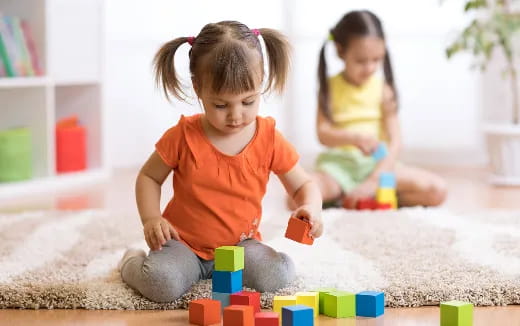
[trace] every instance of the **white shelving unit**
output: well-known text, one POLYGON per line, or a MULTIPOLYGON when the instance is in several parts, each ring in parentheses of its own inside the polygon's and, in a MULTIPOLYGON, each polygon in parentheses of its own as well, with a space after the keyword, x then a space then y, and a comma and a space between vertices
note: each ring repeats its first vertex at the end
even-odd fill
POLYGON ((0 0, 0 11, 5 15, 17 16, 28 21, 45 75, 36 77, 0 78, 0 130, 23 126, 31 129, 33 145, 33 179, 25 181, 6 183, 0 183, 0 200, 12 197, 56 190, 72 185, 90 182, 108 176, 108 169, 106 164, 104 123, 105 119, 103 91, 104 85, 103 68, 104 36, 104 0, 0 0), (58 119, 75 113, 81 122, 87 129, 87 170, 73 173, 57 174, 55 159, 55 124, 58 119))

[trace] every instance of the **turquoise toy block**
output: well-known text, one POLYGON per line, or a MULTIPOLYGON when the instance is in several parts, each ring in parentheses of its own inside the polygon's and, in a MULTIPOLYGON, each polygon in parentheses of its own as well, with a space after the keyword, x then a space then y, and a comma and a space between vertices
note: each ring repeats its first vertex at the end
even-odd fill
POLYGON ((395 174, 390 172, 381 172, 379 176, 379 188, 384 188, 395 189, 396 187, 396 181, 395 174))
POLYGON ((373 157, 375 161, 379 161, 385 158, 388 154, 388 152, 386 144, 384 142, 380 142, 375 151, 372 153, 372 157, 373 157))
POLYGON ((216 248, 215 253, 215 271, 228 271, 233 272, 244 269, 244 247, 234 246, 224 246, 216 248))
POLYGON ((356 315, 366 317, 377 317, 384 314, 384 292, 367 291, 356 293, 356 315))
POLYGON ((221 302, 221 310, 223 311, 224 308, 230 305, 230 295, 232 294, 228 293, 212 292, 212 298, 213 300, 217 300, 221 302))
POLYGON ((473 304, 468 302, 456 301, 450 301, 448 302, 441 302, 440 307, 440 326, 473 326, 473 304))
POLYGON ((222 293, 233 293, 238 292, 242 290, 243 281, 243 276, 242 269, 234 272, 220 271, 213 271, 212 282, 212 291, 222 293))
POLYGON ((290 306, 286 306, 282 308, 282 326, 314 326, 314 314, 313 309, 307 306, 303 305, 294 305, 290 306))

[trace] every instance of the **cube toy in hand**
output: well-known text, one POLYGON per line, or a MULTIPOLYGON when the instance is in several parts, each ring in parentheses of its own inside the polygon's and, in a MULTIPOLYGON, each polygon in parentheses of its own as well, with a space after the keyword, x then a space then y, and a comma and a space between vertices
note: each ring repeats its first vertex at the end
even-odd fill
POLYGON ((275 312, 259 312, 255 314, 255 326, 279 326, 279 314, 275 312))
POLYGON ((384 314, 384 292, 367 291, 356 293, 356 316, 373 317, 377 317, 384 314))
POLYGON ((224 309, 223 320, 223 326, 254 326, 255 319, 254 316, 254 311, 252 306, 238 305, 230 305, 224 309))
POLYGON ((215 270, 220 271, 227 271, 234 272, 239 270, 244 269, 244 247, 236 246, 222 246, 215 249, 215 270))
POLYGON ((298 292, 295 294, 297 298, 297 304, 300 305, 304 305, 309 307, 313 309, 315 318, 319 315, 319 293, 315 292, 298 292))
POLYGON ((230 304, 233 305, 246 305, 251 306, 255 309, 254 310, 255 313, 260 312, 260 293, 258 292, 243 291, 235 293, 234 293, 230 295, 230 304))
POLYGON ((285 235, 289 239, 305 244, 312 245, 314 240, 313 238, 308 235, 311 229, 310 223, 306 219, 302 218, 291 217, 289 220, 288 225, 285 235))
POLYGON ((442 302, 440 305, 440 326, 469 326, 473 325, 473 304, 468 302, 456 301, 450 301, 446 302, 442 302))
POLYGON ((338 318, 353 317, 356 315, 356 298, 354 293, 339 291, 335 292, 324 293, 324 314, 330 317, 338 318))
POLYGON ((286 306, 295 305, 297 300, 296 296, 274 296, 273 301, 273 311, 276 312, 281 315, 282 309, 282 307, 286 306))
POLYGON ((200 299, 198 300, 194 300, 189 303, 189 322, 196 325, 205 326, 220 323, 221 319, 221 308, 220 301, 208 299, 200 299))
POLYGON ((238 292, 242 290, 243 270, 239 270, 235 272, 219 271, 214 270, 212 277, 212 291, 222 293, 233 293, 238 292))
POLYGON ((282 326, 314 326, 314 316, 313 309, 304 305, 293 305, 291 306, 286 306, 282 308, 282 326))

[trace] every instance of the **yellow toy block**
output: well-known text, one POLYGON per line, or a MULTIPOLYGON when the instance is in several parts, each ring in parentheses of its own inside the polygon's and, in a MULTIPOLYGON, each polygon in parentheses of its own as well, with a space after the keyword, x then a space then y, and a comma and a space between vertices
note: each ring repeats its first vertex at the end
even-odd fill
POLYGON ((395 189, 389 188, 379 188, 376 195, 376 199, 378 203, 389 203, 391 204, 393 209, 397 209, 397 198, 395 189))
POLYGON ((313 309, 314 316, 317 317, 319 314, 319 293, 317 292, 298 292, 294 295, 296 295, 297 300, 296 304, 300 305, 304 305, 309 307, 313 309))
POLYGON ((273 301, 273 311, 278 313, 281 317, 282 313, 282 307, 286 306, 295 305, 297 301, 297 297, 295 296, 274 296, 273 301))

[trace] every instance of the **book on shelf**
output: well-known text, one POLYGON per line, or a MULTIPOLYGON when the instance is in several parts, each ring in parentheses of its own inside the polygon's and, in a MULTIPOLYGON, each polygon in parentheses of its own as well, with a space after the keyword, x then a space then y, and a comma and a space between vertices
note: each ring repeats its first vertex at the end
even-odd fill
POLYGON ((30 25, 25 21, 18 17, 5 15, 0 12, 0 65, 2 68, 0 71, 0 76, 10 77, 27 76, 38 76, 43 74, 40 63, 34 40, 32 36, 30 25))

